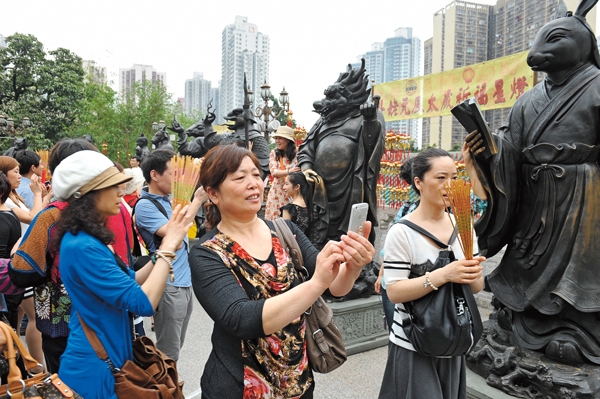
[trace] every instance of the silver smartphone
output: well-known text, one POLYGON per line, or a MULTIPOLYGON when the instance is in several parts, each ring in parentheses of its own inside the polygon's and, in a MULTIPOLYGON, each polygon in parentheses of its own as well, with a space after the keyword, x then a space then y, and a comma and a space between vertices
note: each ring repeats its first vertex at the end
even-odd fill
POLYGON ((367 203, 360 203, 352 205, 351 211, 348 228, 348 231, 353 231, 360 235, 364 235, 364 225, 366 221, 369 207, 367 203))

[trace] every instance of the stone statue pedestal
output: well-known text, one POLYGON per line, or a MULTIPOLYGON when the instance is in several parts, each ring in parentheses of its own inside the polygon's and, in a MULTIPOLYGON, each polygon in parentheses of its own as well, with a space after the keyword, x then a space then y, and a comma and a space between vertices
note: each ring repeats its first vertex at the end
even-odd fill
POLYGON ((354 299, 349 301, 327 303, 333 310, 334 319, 341 332, 346 349, 347 355, 350 355, 380 347, 388 345, 389 339, 389 332, 384 328, 383 313, 383 308, 381 304, 381 298, 378 294, 367 298, 354 299))
POLYGON ((484 332, 481 339, 467 356, 467 367, 487 380, 487 384, 512 396, 522 398, 564 399, 569 398, 600 398, 600 366, 585 364, 577 366, 566 365, 549 359, 542 353, 522 348, 517 345, 510 331, 504 330, 499 326, 494 313, 484 324, 484 332))

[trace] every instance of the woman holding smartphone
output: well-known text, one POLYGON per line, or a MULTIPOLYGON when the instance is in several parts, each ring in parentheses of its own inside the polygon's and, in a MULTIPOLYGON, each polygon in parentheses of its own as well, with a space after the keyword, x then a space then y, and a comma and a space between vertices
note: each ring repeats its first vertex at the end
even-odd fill
MULTIPOLYGON (((350 291, 363 266, 370 261, 374 253, 374 248, 365 237, 352 232, 342 237, 341 242, 329 241, 320 253, 293 223, 286 222, 295 236, 302 253, 309 279, 303 283, 276 234, 272 222, 259 219, 257 214, 261 207, 264 189, 258 161, 251 151, 232 145, 212 148, 205 157, 199 179, 210 200, 207 210, 207 223, 215 227, 201 238, 191 251, 189 259, 195 295, 214 323, 212 338, 212 350, 201 379, 202 397, 206 399, 279 398, 297 398, 308 399, 313 397, 314 379, 308 361, 305 342, 305 312, 327 288, 335 296, 341 296, 350 291)), ((366 222, 366 235, 370 230, 371 224, 366 222)))

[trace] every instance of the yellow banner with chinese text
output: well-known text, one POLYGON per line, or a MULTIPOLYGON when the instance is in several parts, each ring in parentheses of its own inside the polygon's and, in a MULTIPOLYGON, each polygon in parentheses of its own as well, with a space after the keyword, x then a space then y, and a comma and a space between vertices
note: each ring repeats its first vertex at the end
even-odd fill
POLYGON ((527 51, 517 54, 443 72, 401 80, 374 85, 374 93, 381 96, 379 107, 384 115, 386 122, 409 119, 449 115, 451 108, 468 98, 476 97, 481 109, 488 110, 512 107, 517 99, 526 91, 534 86, 534 73, 526 63, 527 51))

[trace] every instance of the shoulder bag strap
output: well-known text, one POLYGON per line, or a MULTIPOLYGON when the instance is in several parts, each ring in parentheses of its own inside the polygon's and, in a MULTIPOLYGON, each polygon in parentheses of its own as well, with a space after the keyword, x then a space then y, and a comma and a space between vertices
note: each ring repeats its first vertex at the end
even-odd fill
MULTIPOLYGON (((153 198, 146 196, 138 199, 132 208, 131 216, 132 230, 134 234, 134 237, 137 237, 137 227, 134 222, 135 210, 138 203, 143 200, 148 200, 153 203, 163 216, 164 215, 167 219, 169 219, 166 211, 164 207, 160 202, 153 198)), ((141 245, 139 240, 134 240, 133 251, 133 256, 141 256, 141 245)), ((153 235, 154 243, 157 250, 160 245, 162 238, 155 234, 153 235)))
POLYGON ((302 253, 298 244, 292 232, 283 218, 280 217, 272 221, 276 231, 277 235, 284 247, 288 252, 291 258, 295 268, 299 272, 304 273, 303 260, 302 253))
POLYGON ((437 245, 441 248, 446 248, 452 245, 456 238, 456 232, 454 231, 448 243, 449 244, 445 244, 428 231, 412 222, 406 219, 400 219, 397 223, 403 224, 409 227, 427 237, 431 239, 437 245))
POLYGON ((112 374, 120 370, 114 366, 114 365, 110 359, 103 345, 97 336, 94 330, 89 327, 78 313, 76 313, 82 327, 87 338, 94 350, 97 355, 100 359, 108 364, 112 374))
MULTIPOLYGON (((121 211, 121 214, 125 229, 125 234, 127 249, 129 265, 129 267, 133 267, 134 262, 132 254, 132 250, 134 250, 134 246, 132 246, 129 240, 129 235, 128 228, 124 213, 125 212, 121 211)), ((133 233, 132 237, 135 241, 136 237, 136 233, 134 228, 132 231, 133 233)), ((139 247, 139 243, 138 241, 138 245, 139 247)))

